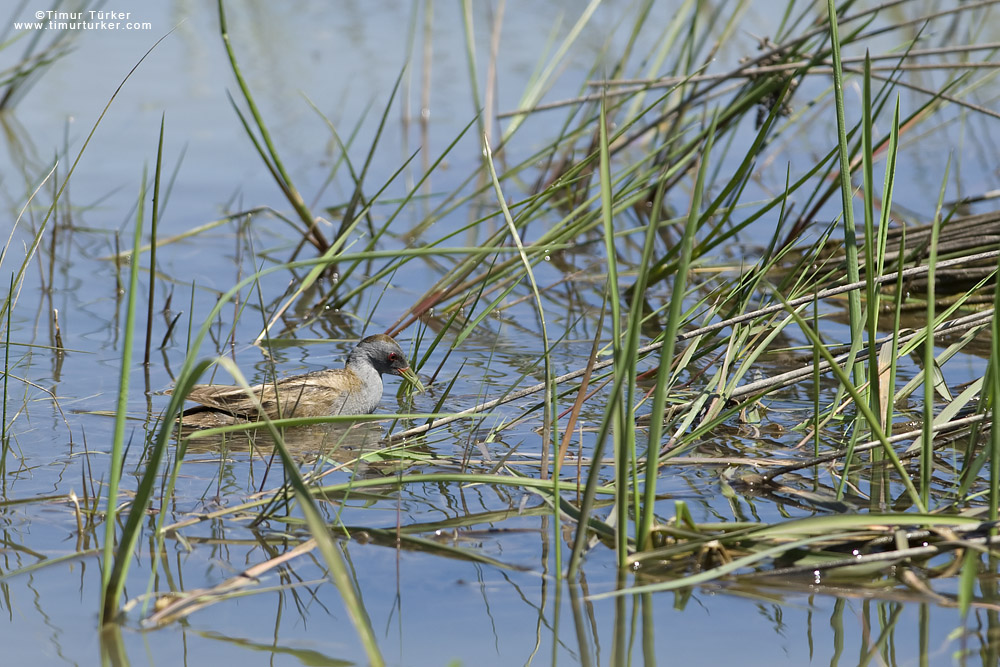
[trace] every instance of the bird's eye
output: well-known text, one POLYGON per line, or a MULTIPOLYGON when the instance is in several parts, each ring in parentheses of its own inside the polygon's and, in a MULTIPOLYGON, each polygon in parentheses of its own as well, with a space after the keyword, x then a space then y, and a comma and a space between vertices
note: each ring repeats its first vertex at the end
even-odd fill
POLYGON ((391 352, 388 356, 388 361, 393 362, 397 361, 398 357, 397 353, 391 352))

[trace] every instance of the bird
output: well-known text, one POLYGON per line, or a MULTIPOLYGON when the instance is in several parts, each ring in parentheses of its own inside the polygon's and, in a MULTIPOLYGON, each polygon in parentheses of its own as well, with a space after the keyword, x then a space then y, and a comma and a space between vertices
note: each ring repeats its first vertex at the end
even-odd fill
POLYGON ((243 387, 224 385, 194 385, 186 398, 199 404, 184 411, 180 418, 184 427, 207 428, 259 420, 265 415, 268 419, 370 414, 375 411, 383 393, 382 374, 399 374, 422 392, 423 388, 398 343, 388 335, 376 334, 364 338, 349 355, 344 368, 320 370, 250 387, 253 399, 243 387))

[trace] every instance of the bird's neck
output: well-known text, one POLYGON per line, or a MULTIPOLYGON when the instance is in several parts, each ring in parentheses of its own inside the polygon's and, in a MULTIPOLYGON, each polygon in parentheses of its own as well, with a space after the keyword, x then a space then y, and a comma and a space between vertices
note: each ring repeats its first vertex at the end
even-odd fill
POLYGON ((346 368, 354 372, 360 380, 366 383, 376 384, 381 385, 381 375, 378 370, 374 367, 368 358, 363 355, 353 351, 347 359, 346 368))

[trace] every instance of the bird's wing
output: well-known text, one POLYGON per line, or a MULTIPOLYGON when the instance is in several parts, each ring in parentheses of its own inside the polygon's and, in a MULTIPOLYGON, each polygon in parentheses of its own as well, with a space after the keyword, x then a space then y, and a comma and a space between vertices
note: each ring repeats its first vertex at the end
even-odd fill
POLYGON ((261 384, 251 388, 256 401, 241 387, 222 385, 195 385, 186 398, 210 409, 219 410, 238 416, 256 418, 259 413, 257 406, 259 401, 261 411, 271 418, 286 417, 291 415, 302 416, 328 415, 336 412, 333 408, 339 399, 343 400, 343 393, 329 387, 318 386, 309 374, 282 380, 276 388, 274 383, 261 384))

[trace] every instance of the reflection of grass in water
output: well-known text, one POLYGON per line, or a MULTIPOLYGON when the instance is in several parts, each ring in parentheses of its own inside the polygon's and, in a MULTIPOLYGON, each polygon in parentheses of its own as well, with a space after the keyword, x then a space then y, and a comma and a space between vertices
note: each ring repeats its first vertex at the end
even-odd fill
MULTIPOLYGON (((79 30, 62 29, 58 30, 40 29, 28 29, 8 39, 8 32, 14 29, 15 20, 9 20, 0 31, 0 51, 13 50, 19 42, 25 42, 23 50, 16 63, 0 74, 0 112, 13 109, 17 103, 44 74, 51 65, 71 52, 74 39, 80 34, 79 30)), ((77 11, 86 11, 82 6, 77 11)))
MULTIPOLYGON (((902 69, 881 80, 864 62, 862 119, 851 119, 843 109, 843 69, 825 28, 809 28, 791 4, 775 36, 758 57, 722 78, 695 80, 706 69, 696 59, 709 39, 725 40, 738 30, 738 11, 716 30, 695 13, 678 12, 644 73, 676 76, 664 91, 643 83, 613 84, 573 102, 552 139, 521 162, 511 154, 532 112, 519 113, 496 140, 491 122, 473 119, 394 204, 381 225, 375 214, 411 163, 407 160, 383 183, 371 185, 370 170, 397 91, 386 104, 363 164, 337 160, 351 194, 329 240, 290 178, 240 68, 223 20, 223 36, 239 88, 238 117, 295 214, 284 219, 298 247, 286 261, 271 261, 226 292, 201 324, 192 321, 189 350, 159 427, 150 431, 143 474, 122 532, 108 512, 106 545, 119 543, 107 587, 104 621, 113 621, 149 506, 167 507, 185 456, 205 434, 181 438, 164 473, 184 392, 215 364, 247 384, 231 359, 200 361, 200 347, 229 303, 239 303, 228 339, 244 313, 261 320, 257 342, 269 355, 332 307, 371 317, 393 275, 421 269, 433 282, 389 328, 397 334, 417 323, 411 358, 420 369, 442 348, 484 338, 495 320, 542 337, 537 350, 524 349, 518 377, 491 392, 490 400, 467 413, 412 419, 388 428, 400 448, 379 451, 379 459, 398 463, 397 475, 361 478, 366 452, 335 463, 356 477, 330 485, 306 465, 276 424, 261 424, 282 463, 286 482, 259 500, 212 513, 213 520, 233 522, 247 511, 301 540, 314 539, 374 663, 381 662, 379 644, 338 537, 365 530, 387 541, 384 528, 342 525, 338 508, 355 496, 382 508, 399 488, 428 484, 525 489, 543 501, 527 511, 552 520, 557 576, 580 576, 593 549, 612 549, 620 568, 643 566, 643 591, 675 589, 742 575, 748 586, 777 566, 783 574, 823 571, 857 583, 886 574, 886 563, 909 557, 906 571, 921 580, 925 560, 963 545, 981 549, 992 540, 981 518, 996 518, 1000 435, 980 436, 993 420, 1000 389, 1000 337, 993 332, 986 375, 965 388, 947 384, 942 367, 996 321, 988 316, 955 324, 974 300, 990 292, 996 244, 952 234, 957 217, 943 205, 923 246, 893 239, 889 224, 898 146, 941 107, 942 98, 930 97, 907 115, 896 105, 902 69), (800 79, 832 66, 837 118, 824 119, 839 143, 802 175, 787 171, 783 191, 761 201, 747 201, 746 191, 775 141, 800 131, 805 113, 784 120, 800 79), (753 414, 778 401, 787 386, 807 388, 814 406, 791 440, 812 447, 792 450, 771 473, 745 474, 746 457, 698 452, 726 426, 755 428, 753 414), (738 515, 740 498, 755 498, 799 515, 772 524, 737 520, 700 523, 684 501, 668 507, 658 489, 675 465, 736 466, 719 478, 738 515), (474 125, 491 136, 492 153, 451 192, 424 198, 421 190, 474 125), (938 270, 981 250, 989 268, 940 305, 933 298, 938 270), (718 259, 760 220, 778 219, 755 263, 735 266, 718 259), (565 341, 577 339, 582 325, 590 332, 590 364, 558 378, 551 363, 565 341), (926 318, 910 332, 900 326, 900 312, 907 303, 903 270, 924 275, 926 318), (845 285, 850 340, 830 342, 822 321, 835 288, 845 285), (470 453, 448 458, 427 438, 447 424, 466 436, 470 453), (751 374, 788 347, 795 347, 797 368, 756 382, 751 374), (891 425, 905 417, 926 427, 913 452, 899 449, 891 425), (497 457, 491 444, 527 424, 540 434, 497 457), (922 350, 922 370, 897 388, 897 359, 922 350), (295 278, 287 296, 264 295, 264 280, 288 272, 295 278), (941 467, 940 450, 945 437, 958 444, 961 462, 956 469, 941 467), (538 398, 520 413, 485 414, 516 398, 538 398), (408 233, 400 233, 401 214, 420 203, 426 207, 408 233), (443 233, 435 223, 467 210, 468 223, 443 233), (875 183, 875 162, 885 156, 887 168, 880 193, 875 183), (815 222, 831 207, 844 218, 835 225, 815 222), (519 322, 517 305, 526 299, 535 322, 519 322), (857 197, 865 215, 856 231, 851 211, 857 197), (862 192, 843 174, 861 170, 862 192), (937 355, 933 343, 947 334, 951 343, 937 355), (843 567, 856 550, 865 567, 843 567), (888 311, 889 332, 879 332, 879 314, 888 311), (543 380, 526 394, 520 384, 528 378, 543 380), (919 400, 926 410, 903 407, 902 399, 919 400), (641 364, 656 366, 648 377, 639 377, 641 364), (580 433, 559 418, 568 412, 580 433), (792 195, 806 203, 796 215, 792 195), (877 136, 878 119, 890 130, 877 136)), ((399 546, 455 557, 456 551, 420 537, 433 529, 401 520, 399 546)), ((524 92, 525 104, 535 105, 554 80, 563 51, 558 48, 524 92)), ((841 19, 843 43, 862 44, 877 29, 866 13, 841 19)), ((635 74, 628 55, 649 27, 638 19, 620 61, 607 69, 614 80, 635 74)), ((504 522, 504 515, 469 514, 446 523, 457 533, 504 522)), ((942 87, 951 97, 981 84, 973 69, 957 70, 942 87)), ((156 549, 190 525, 159 512, 156 549)), ((963 603, 968 610, 979 559, 963 556, 963 603)), ((437 412, 450 403, 453 378, 435 399, 437 412)), ((121 461, 122 427, 118 427, 113 460, 121 461)), ((903 24, 887 28, 906 40, 903 24)), ((763 452, 755 465, 771 466, 763 452)))

